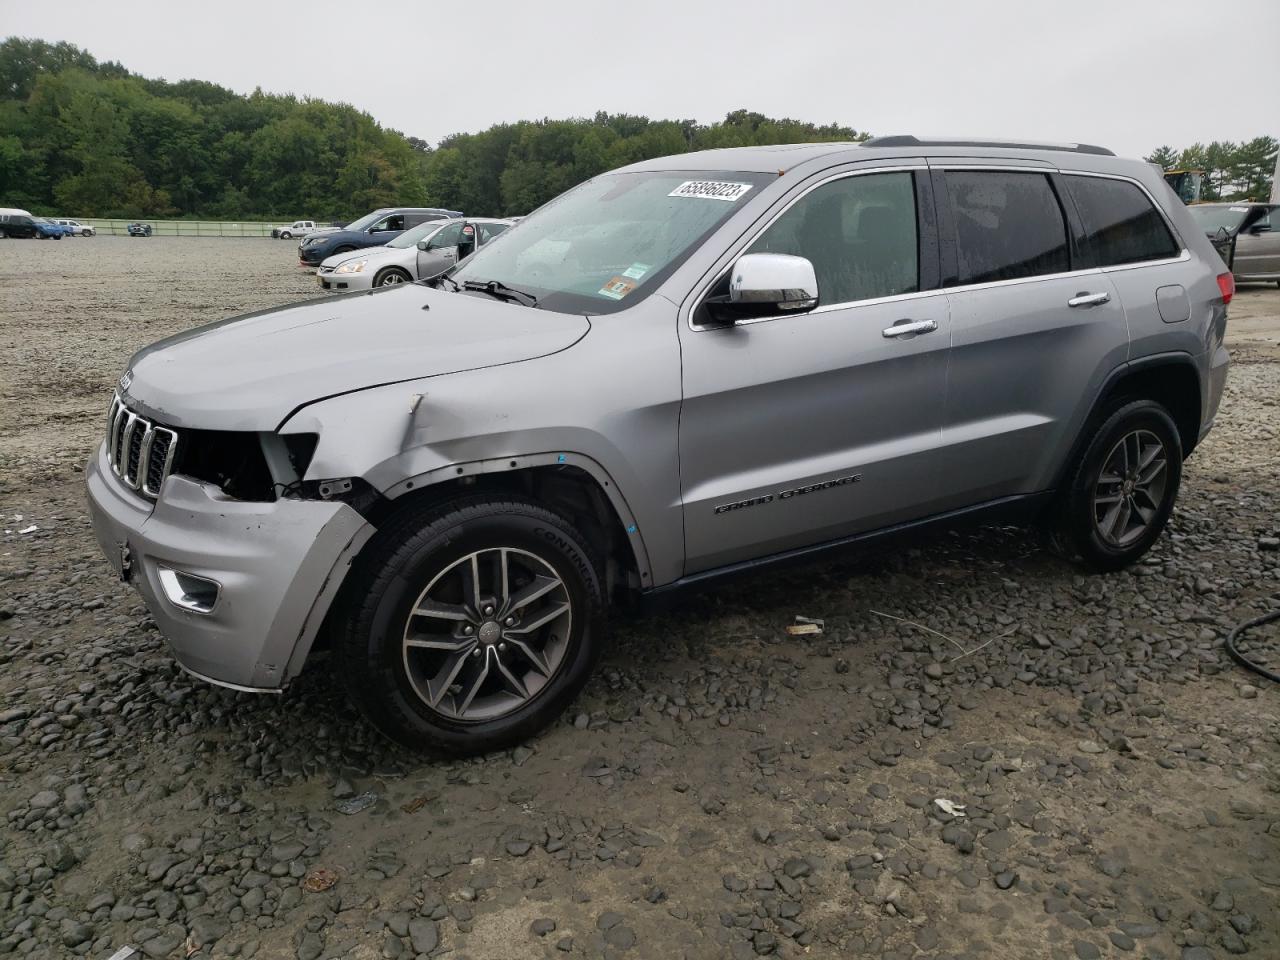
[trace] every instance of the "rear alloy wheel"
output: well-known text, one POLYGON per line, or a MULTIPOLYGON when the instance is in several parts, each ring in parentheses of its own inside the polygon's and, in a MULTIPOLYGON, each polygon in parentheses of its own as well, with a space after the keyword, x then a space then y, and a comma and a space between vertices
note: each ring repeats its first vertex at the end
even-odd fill
POLYGON ((1154 521, 1162 503, 1168 480, 1168 452, 1160 438, 1149 430, 1139 429, 1123 435, 1106 457, 1096 483, 1093 498, 1093 510, 1096 529, 1103 541, 1114 547, 1124 548, 1142 538, 1154 521))
POLYGON ((599 574, 582 537, 566 519, 529 500, 475 498, 405 509, 375 534, 346 586, 334 646, 334 667, 354 700, 379 731, 400 743, 437 754, 455 756, 483 753, 520 743, 554 720, 583 688, 599 656, 603 640, 603 597, 599 574))
POLYGON ((1057 540, 1067 553, 1095 571, 1113 571, 1133 563, 1148 551, 1167 523, 1179 490, 1183 456, 1180 435, 1166 408, 1151 400, 1139 400, 1118 406, 1095 429, 1082 455, 1070 472, 1068 485, 1060 495, 1055 521, 1057 540))
POLYGON ((374 286, 393 286, 408 282, 410 278, 407 273, 398 268, 389 268, 376 275, 374 282, 374 286))

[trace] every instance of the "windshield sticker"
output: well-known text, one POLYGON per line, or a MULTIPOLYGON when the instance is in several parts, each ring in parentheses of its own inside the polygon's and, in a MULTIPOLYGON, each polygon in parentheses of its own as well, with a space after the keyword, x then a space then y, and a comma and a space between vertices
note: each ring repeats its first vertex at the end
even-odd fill
POLYGON ((1231 212, 1248 212, 1249 208, 1244 206, 1233 206, 1229 208, 1231 212))
POLYGON ((752 188, 752 184, 744 183, 713 181, 686 181, 667 195, 673 197, 688 197, 712 199, 730 202, 734 202, 745 194, 752 188))
POLYGON ((601 295, 616 300, 621 300, 636 288, 636 280, 621 276, 615 276, 597 292, 601 295))
POLYGON ((637 280, 641 278, 651 269, 651 265, 639 263, 633 263, 627 270, 623 271, 622 276, 626 278, 636 279, 637 280))

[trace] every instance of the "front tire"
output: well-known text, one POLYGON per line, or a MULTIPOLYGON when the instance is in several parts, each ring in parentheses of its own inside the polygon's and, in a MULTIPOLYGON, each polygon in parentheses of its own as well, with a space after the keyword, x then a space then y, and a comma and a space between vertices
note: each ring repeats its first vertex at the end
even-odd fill
POLYGON ((1102 572, 1118 570, 1138 560, 1150 549, 1168 522, 1180 485, 1183 455, 1179 431, 1166 408, 1152 400, 1137 400, 1116 407, 1097 425, 1082 455, 1074 466, 1059 501, 1055 525, 1056 540, 1066 552, 1091 570, 1102 572))
POLYGON ((333 664, 353 700, 378 730, 399 743, 437 755, 461 756, 488 752, 520 743, 552 722, 583 688, 599 658, 604 640, 603 593, 597 567, 583 537, 567 519, 527 499, 475 497, 405 510, 381 528, 346 585, 334 643, 333 664))
POLYGON ((287 240, 292 239, 292 233, 285 231, 287 232, 283 232, 278 236, 282 239, 286 239, 287 240))
POLYGON ((385 269, 376 275, 373 282, 373 286, 377 287, 386 286, 393 286, 408 282, 411 279, 405 271, 399 268, 392 267, 385 269))

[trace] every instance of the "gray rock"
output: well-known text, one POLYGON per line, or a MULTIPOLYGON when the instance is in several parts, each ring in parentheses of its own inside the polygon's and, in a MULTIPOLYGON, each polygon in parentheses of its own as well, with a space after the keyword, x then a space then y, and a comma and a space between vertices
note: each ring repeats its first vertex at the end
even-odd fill
POLYGON ((94 928, 89 924, 73 921, 67 918, 61 921, 60 938, 63 945, 67 947, 75 947, 92 939, 94 935, 94 928))
POLYGON ((791 857, 786 860, 782 869, 788 878, 795 879, 811 876, 813 868, 812 864, 806 859, 802 857, 791 857))
POLYGON ((227 935, 230 931, 231 927, 229 920, 222 916, 201 915, 194 918, 190 925, 190 937, 193 943, 199 946, 208 947, 227 935))
POLYGON ((555 919, 545 918, 537 918, 531 924, 530 931, 534 936, 543 937, 556 930, 557 925, 555 919))
POLYGON ((318 931, 305 931, 299 941, 296 952, 297 960, 318 960, 324 949, 323 941, 318 931))
POLYGON ((604 941, 611 946, 624 951, 629 949, 637 943, 637 937, 633 929, 623 924, 619 924, 609 928, 604 934, 604 941))
POLYGON ((1131 951, 1135 949, 1136 943, 1133 938, 1119 931, 1110 931, 1109 938, 1112 944, 1117 948, 1124 951, 1131 951))
POLYGON ((413 950, 419 954, 428 954, 435 949, 439 942, 438 928, 434 921, 420 917, 416 917, 409 921, 408 931, 413 950))

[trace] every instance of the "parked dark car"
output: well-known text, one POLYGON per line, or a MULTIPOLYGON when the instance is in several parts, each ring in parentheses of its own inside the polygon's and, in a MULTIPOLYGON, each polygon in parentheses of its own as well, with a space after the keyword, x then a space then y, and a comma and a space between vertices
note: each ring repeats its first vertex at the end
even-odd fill
POLYGON ((7 213, 0 213, 0 238, 25 239, 31 239, 37 237, 37 230, 34 218, 28 214, 22 213, 7 213))
POLYGON ((329 256, 368 247, 384 245, 404 231, 428 221, 462 217, 463 213, 439 208, 380 208, 353 222, 343 229, 331 233, 313 234, 304 238, 299 245, 299 261, 304 266, 317 266, 329 256))
POLYGON ((127 232, 130 237, 150 237, 152 234, 152 228, 150 224, 144 223, 131 223, 127 225, 127 232))

